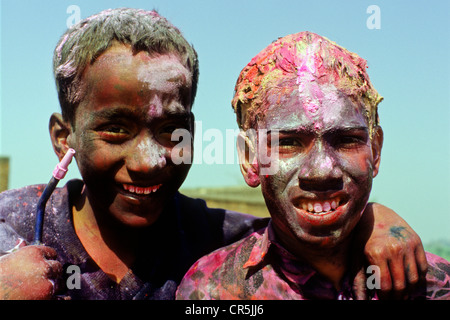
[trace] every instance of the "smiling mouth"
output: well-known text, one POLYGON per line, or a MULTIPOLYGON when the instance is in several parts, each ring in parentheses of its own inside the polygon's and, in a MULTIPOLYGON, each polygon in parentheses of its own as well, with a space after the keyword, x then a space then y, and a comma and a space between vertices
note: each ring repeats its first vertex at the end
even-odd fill
POLYGON ((130 184, 122 184, 122 186, 123 190, 124 190, 131 194, 138 195, 149 195, 149 194, 157 192, 162 185, 162 184, 146 187, 135 186, 130 184))
POLYGON ((338 197, 326 200, 312 200, 304 199, 300 200, 297 206, 302 209, 308 213, 311 213, 315 215, 322 215, 335 211, 341 204, 342 206, 341 199, 338 197))

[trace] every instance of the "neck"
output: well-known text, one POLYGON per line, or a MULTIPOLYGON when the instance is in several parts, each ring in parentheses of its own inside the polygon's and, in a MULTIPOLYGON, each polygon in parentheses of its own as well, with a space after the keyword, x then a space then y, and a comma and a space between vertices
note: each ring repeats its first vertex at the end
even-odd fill
POLYGON ((137 244, 137 232, 120 224, 119 222, 114 220, 106 213, 100 213, 92 208, 92 207, 84 189, 78 200, 73 208, 73 219, 75 231, 82 244, 90 256, 107 275, 118 283, 125 276, 135 259, 135 248, 137 244))
POLYGON ((310 265, 320 274, 329 280, 333 285, 336 290, 340 290, 342 280, 345 274, 349 269, 348 260, 349 262, 350 244, 350 238, 346 239, 337 244, 328 247, 324 242, 315 244, 300 241, 297 239, 287 239, 282 237, 278 237, 278 232, 277 237, 285 248, 293 254, 310 265))
POLYGON ((348 245, 341 245, 336 247, 327 249, 321 248, 303 248, 301 258, 306 261, 318 272, 332 283, 335 289, 339 290, 341 287, 342 280, 348 269, 348 257, 349 249, 348 245))

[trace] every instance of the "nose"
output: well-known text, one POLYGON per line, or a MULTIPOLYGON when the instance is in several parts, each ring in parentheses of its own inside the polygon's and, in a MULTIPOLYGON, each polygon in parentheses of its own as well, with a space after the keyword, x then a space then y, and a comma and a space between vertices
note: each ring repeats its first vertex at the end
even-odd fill
POLYGON ((335 155, 333 149, 322 142, 316 142, 302 161, 298 176, 300 187, 302 190, 314 192, 330 192, 340 190, 343 188, 343 174, 335 155))
POLYGON ((131 149, 127 151, 128 153, 126 160, 126 166, 128 171, 138 174, 150 174, 166 166, 167 151, 162 145, 158 143, 152 135, 147 133, 140 138, 131 149))

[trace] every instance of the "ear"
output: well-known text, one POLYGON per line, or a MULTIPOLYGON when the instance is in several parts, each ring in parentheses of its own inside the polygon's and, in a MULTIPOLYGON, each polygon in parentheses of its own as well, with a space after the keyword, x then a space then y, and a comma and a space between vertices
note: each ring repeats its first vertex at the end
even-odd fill
POLYGON ((69 148, 68 142, 68 138, 70 134, 71 130, 71 126, 64 121, 61 114, 57 113, 53 113, 50 118, 49 125, 49 130, 53 148, 60 161, 61 161, 64 156, 69 148))
POLYGON ((237 137, 237 146, 239 161, 241 172, 247 184, 252 187, 257 187, 260 183, 259 172, 259 168, 256 155, 256 149, 252 140, 247 136, 245 132, 241 131, 237 137))
POLYGON ((382 128, 378 126, 374 128, 374 133, 372 139, 372 143, 373 165, 373 177, 376 177, 379 171, 380 164, 381 158, 381 148, 382 150, 384 136, 382 128))

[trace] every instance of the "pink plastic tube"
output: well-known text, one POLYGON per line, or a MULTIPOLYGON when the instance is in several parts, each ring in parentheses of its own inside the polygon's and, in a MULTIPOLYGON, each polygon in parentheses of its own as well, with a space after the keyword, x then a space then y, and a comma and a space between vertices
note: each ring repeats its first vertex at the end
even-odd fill
POLYGON ((57 164, 53 172, 53 177, 54 177, 59 180, 63 179, 65 175, 67 172, 69 164, 70 164, 75 153, 75 149, 70 148, 67 152, 63 158, 60 163, 57 164))

